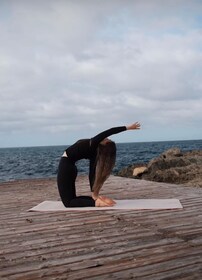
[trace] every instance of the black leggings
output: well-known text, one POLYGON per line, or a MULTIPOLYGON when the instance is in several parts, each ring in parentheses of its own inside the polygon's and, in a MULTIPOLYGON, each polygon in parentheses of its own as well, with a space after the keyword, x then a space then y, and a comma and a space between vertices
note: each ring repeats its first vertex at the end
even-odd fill
POLYGON ((77 175, 77 168, 75 164, 70 161, 67 157, 62 157, 59 164, 57 179, 58 188, 61 199, 65 207, 80 207, 95 206, 95 202, 92 197, 88 196, 78 196, 77 198, 76 193, 75 182, 77 175))

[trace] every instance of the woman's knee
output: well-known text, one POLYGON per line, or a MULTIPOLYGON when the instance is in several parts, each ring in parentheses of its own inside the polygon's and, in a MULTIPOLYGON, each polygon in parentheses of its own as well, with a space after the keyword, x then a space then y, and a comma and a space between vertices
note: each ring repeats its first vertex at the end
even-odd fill
POLYGON ((66 208, 71 207, 70 205, 70 201, 64 200, 62 198, 62 202, 63 204, 66 208))

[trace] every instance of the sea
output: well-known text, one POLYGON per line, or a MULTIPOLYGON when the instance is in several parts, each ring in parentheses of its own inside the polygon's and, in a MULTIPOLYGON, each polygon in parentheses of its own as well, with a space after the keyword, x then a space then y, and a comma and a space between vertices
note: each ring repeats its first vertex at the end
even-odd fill
MULTIPOLYGON (((0 182, 5 182, 23 179, 48 178, 55 178, 57 174, 58 165, 60 158, 64 151, 68 146, 44 146, 40 147, 28 147, 6 148, 0 148, 0 182)), ((163 152, 170 148, 177 147, 182 151, 201 150, 202 148, 202 140, 187 140, 185 141, 172 141, 128 143, 117 143, 117 153, 116 164, 113 170, 113 174, 115 174, 123 168, 136 163, 147 163, 152 159, 159 156, 163 152)), ((88 174, 89 166, 88 160, 82 160, 77 163, 78 174, 88 174)))

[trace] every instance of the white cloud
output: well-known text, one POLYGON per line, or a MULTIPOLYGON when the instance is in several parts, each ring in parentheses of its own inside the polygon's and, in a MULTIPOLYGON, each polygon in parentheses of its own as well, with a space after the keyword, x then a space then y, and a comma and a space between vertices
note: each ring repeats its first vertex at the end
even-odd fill
MULTIPOLYGON (((187 123, 190 130, 197 127, 202 120, 201 112, 202 68, 202 48, 201 23, 199 12, 202 5, 200 1, 170 1, 162 6, 162 1, 123 1, 104 1, 100 2, 87 0, 81 1, 11 1, 1 1, 0 5, 3 11, 0 15, 1 22, 0 29, 1 42, 0 49, 0 124, 1 138, 0 145, 5 145, 2 137, 12 132, 23 134, 23 131, 40 135, 43 131, 46 132, 48 143, 53 134, 57 132, 58 136, 64 137, 65 133, 73 132, 78 136, 85 133, 94 133, 109 126, 125 124, 132 121, 141 120, 148 129, 158 125, 164 129, 172 120, 179 129, 187 123)), ((144 141, 144 130, 141 137, 144 141)), ((31 143, 35 143, 34 135, 31 143)), ((27 145, 25 140, 21 145, 27 145)))

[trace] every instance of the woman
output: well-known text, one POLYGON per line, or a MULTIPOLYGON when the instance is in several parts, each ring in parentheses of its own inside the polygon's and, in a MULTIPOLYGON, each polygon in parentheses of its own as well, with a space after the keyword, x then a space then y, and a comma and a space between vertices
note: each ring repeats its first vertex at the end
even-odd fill
POLYGON ((71 146, 66 149, 60 161, 58 170, 57 181, 59 193, 62 201, 65 207, 85 207, 89 206, 104 207, 111 206, 115 205, 115 201, 107 197, 99 196, 99 192, 104 182, 110 174, 113 167, 114 167, 116 154, 116 147, 114 142, 107 138, 111 135, 119 133, 128 130, 140 129, 140 124, 137 122, 133 124, 128 126, 114 127, 103 132, 90 139, 83 139, 78 141, 71 146), (92 194, 92 197, 88 196, 76 196, 75 182, 77 175, 77 168, 75 164, 79 159, 89 159, 90 161, 89 181, 92 194))

